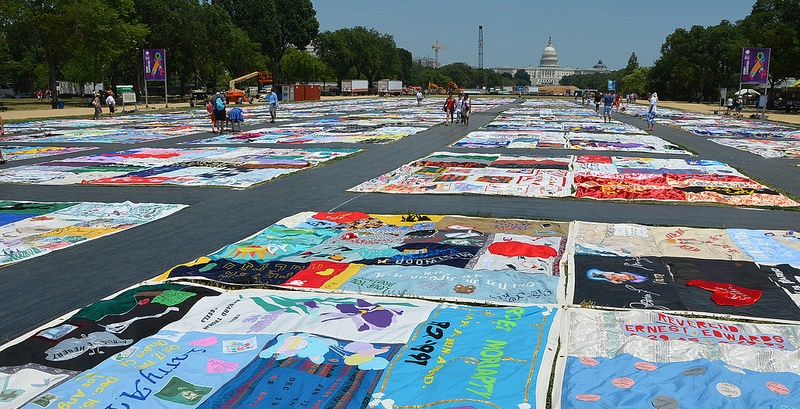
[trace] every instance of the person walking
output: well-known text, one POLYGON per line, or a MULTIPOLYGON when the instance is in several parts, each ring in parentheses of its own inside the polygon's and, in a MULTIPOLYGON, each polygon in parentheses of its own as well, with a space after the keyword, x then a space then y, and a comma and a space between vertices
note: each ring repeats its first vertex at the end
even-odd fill
POLYGON ((649 105, 647 117, 647 131, 653 131, 654 129, 655 119, 657 111, 657 104, 658 98, 656 92, 651 93, 653 94, 648 93, 649 101, 649 105))
POLYGON ((271 117, 270 123, 274 123, 276 119, 277 111, 278 104, 279 104, 277 95, 273 90, 268 97, 269 107, 270 118, 271 117))
POLYGON ((106 105, 107 105, 109 110, 110 118, 114 118, 115 108, 115 100, 111 91, 109 91, 105 100, 106 105))
POLYGON ((463 98, 463 94, 457 98, 455 105, 456 117, 455 123, 457 124, 462 122, 463 116, 462 118, 463 98))
POLYGON ((420 107, 421 107, 421 103, 423 98, 423 95, 421 91, 419 90, 417 90, 416 94, 417 106, 420 107))
POLYGON ((606 91, 603 97, 603 115, 604 123, 611 123, 611 115, 613 106, 615 99, 614 95, 610 91, 606 91))
POLYGON ((94 109, 94 114, 92 119, 94 120, 98 120, 101 112, 102 110, 101 105, 100 94, 101 93, 97 92, 96 93, 91 103, 91 104, 94 109))
POLYGON ((469 94, 464 94, 464 99, 462 105, 462 112, 464 125, 467 126, 469 125, 469 120, 471 109, 471 102, 469 98, 469 94))
POLYGON ((453 123, 453 116, 455 109, 455 100, 452 94, 449 94, 444 104, 443 110, 446 112, 445 126, 448 126, 448 122, 453 123))
POLYGON ((603 97, 599 91, 596 91, 594 95, 595 111, 597 113, 599 113, 599 108, 603 97))

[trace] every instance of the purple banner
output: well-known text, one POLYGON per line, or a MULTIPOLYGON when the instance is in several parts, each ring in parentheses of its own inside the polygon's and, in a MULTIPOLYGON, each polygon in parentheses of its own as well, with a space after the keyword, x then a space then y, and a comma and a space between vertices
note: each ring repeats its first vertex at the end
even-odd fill
POLYGON ((768 77, 771 48, 744 48, 742 54, 741 83, 745 83, 766 84, 768 77))
POLYGON ((145 78, 146 81, 166 81, 166 58, 164 49, 143 49, 143 55, 145 78))

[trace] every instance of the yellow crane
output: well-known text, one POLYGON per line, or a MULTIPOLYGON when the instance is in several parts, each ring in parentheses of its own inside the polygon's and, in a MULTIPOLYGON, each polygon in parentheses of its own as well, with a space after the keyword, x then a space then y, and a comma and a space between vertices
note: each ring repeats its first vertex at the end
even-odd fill
POLYGON ((439 61, 438 56, 440 48, 441 49, 448 49, 448 47, 444 46, 440 46, 437 39, 436 44, 432 45, 432 48, 435 52, 435 62, 434 64, 435 68, 439 68, 439 61))
POLYGON ((256 71, 231 80, 229 83, 229 88, 226 94, 227 103, 235 103, 250 102, 246 93, 242 90, 236 89, 236 83, 258 76, 258 83, 272 83, 272 76, 270 72, 266 71, 256 71))

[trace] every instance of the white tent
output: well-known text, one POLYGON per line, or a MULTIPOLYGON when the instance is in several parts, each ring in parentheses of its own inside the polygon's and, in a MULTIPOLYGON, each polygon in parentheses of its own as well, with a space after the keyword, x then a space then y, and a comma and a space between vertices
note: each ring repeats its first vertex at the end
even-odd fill
POLYGON ((750 95, 761 95, 760 92, 757 91, 753 89, 742 89, 738 91, 733 95, 739 96, 750 95))

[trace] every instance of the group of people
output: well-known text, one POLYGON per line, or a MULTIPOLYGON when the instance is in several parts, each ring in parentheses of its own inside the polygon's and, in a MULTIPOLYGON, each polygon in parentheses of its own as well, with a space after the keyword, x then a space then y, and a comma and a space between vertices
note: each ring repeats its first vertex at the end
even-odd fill
MULTIPOLYGON (((621 112, 626 109, 622 104, 622 94, 615 94, 611 91, 607 91, 603 94, 595 93, 594 99, 596 112, 599 112, 600 104, 603 103, 603 115, 604 123, 611 123, 611 112, 621 112)), ((656 92, 647 93, 648 102, 647 125, 647 131, 653 131, 657 112, 658 97, 656 92)), ((637 97, 636 94, 628 94, 626 97, 629 103, 634 103, 637 97)))
POLYGON ((469 119, 471 111, 471 102, 468 94, 464 93, 461 94, 455 99, 452 93, 450 93, 443 106, 443 110, 446 114, 445 126, 451 125, 455 123, 462 123, 466 126, 469 126, 469 119))
POLYGON ((50 90, 51 89, 48 89, 44 91, 40 89, 36 93, 36 95, 39 101, 41 101, 50 102, 52 98, 52 94, 50 90))
POLYGON ((92 119, 95 120, 99 119, 100 115, 102 112, 102 105, 104 104, 108 107, 109 111, 109 117, 112 118, 114 117, 116 101, 111 90, 107 90, 104 97, 100 92, 96 92, 95 95, 91 101, 91 105, 94 109, 94 114, 92 119))
POLYGON ((736 101, 734 102, 733 98, 728 98, 727 100, 726 115, 730 115, 741 118, 742 116, 741 112, 744 103, 742 97, 738 96, 736 101))
MULTIPOLYGON (((224 92, 218 89, 214 95, 209 99, 206 105, 207 112, 209 113, 212 126, 211 133, 221 133, 225 131, 228 125, 230 125, 231 132, 236 132, 237 126, 240 133, 242 130, 242 124, 244 120, 243 111, 240 107, 234 107, 227 111, 227 98, 224 92)), ((274 123, 277 115, 277 110, 279 103, 277 94, 273 90, 266 100, 269 103, 270 123, 274 123)))

